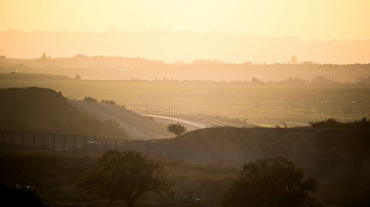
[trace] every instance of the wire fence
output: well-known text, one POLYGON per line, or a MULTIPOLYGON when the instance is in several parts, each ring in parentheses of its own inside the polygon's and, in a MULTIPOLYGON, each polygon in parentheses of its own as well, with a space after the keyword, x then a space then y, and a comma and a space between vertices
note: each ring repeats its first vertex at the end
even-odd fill
POLYGON ((137 151, 152 157, 191 162, 236 165, 241 165, 248 161, 263 157, 264 153, 257 151, 230 149, 219 147, 187 145, 187 144, 176 142, 176 138, 168 139, 144 140, 132 140, 94 136, 36 132, 30 132, 10 130, 1 130, 1 151, 45 151, 59 153, 65 153, 77 155, 99 155, 109 150, 116 150, 121 151, 132 150, 137 151))
POLYGON ((152 115, 171 117, 174 117, 191 121, 203 124, 207 126, 230 126, 235 127, 235 125, 231 123, 227 123, 223 121, 211 118, 207 116, 204 116, 199 114, 195 114, 190 111, 186 111, 186 110, 180 108, 176 108, 168 106, 161 106, 161 107, 150 105, 143 105, 135 104, 137 105, 126 106, 127 109, 139 114, 152 115))
POLYGON ((63 152, 67 153, 90 154, 98 154, 111 149, 117 149, 119 145, 123 140, 118 139, 83 135, 75 135, 55 133, 35 132, 31 132, 11 130, 6 130, 2 129, 1 132, 1 150, 28 151, 44 151, 63 152))

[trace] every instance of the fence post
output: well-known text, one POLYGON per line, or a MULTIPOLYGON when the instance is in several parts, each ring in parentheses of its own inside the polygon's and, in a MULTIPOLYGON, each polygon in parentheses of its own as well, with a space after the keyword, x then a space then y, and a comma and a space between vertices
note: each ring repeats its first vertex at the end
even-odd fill
POLYGON ((159 142, 156 142, 156 150, 155 148, 156 153, 156 157, 159 158, 160 157, 159 154, 159 142))
POLYGON ((65 134, 63 134, 63 152, 65 152, 65 134))
POLYGON ((45 133, 42 134, 43 140, 43 144, 42 149, 44 152, 45 148, 45 133))
POLYGON ((14 129, 12 132, 12 149, 14 149, 14 129))
POLYGON ((73 136, 74 141, 73 150, 75 154, 76 152, 76 135, 73 136))
POLYGON ((167 160, 169 157, 169 142, 167 140, 167 160))
POLYGON ((53 133, 53 150, 55 153, 56 148, 55 150, 55 133, 53 133))
POLYGON ((148 148, 149 143, 148 145, 149 141, 146 141, 146 153, 148 157, 149 155, 149 148, 148 150, 149 146, 148 148))
POLYGON ((4 148, 4 133, 2 128, 1 130, 1 139, 2 151, 4 148))
POLYGON ((118 152, 118 142, 117 144, 118 140, 116 137, 115 142, 116 149, 118 152))
POLYGON ((84 152, 86 156, 86 136, 84 136, 84 152))
POLYGON ((180 144, 177 144, 177 153, 178 151, 177 156, 179 161, 181 157, 180 155, 181 153, 180 154, 181 147, 180 149, 180 144))
POLYGON ((24 131, 22 131, 22 150, 24 150, 24 131))
POLYGON ((96 136, 94 136, 94 154, 96 154, 97 145, 96 136))
POLYGON ((138 152, 139 151, 138 148, 138 139, 136 137, 136 151, 138 152))
POLYGON ((201 163, 202 159, 200 147, 200 145, 198 151, 199 158, 198 162, 201 163))
POLYGON ((33 132, 32 146, 33 150, 35 150, 35 132, 33 132))

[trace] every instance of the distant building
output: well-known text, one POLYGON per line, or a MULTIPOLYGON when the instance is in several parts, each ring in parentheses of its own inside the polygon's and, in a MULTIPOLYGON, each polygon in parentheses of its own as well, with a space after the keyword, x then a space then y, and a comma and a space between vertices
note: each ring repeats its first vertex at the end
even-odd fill
POLYGON ((292 56, 291 59, 290 63, 293 64, 297 64, 297 56, 292 56))

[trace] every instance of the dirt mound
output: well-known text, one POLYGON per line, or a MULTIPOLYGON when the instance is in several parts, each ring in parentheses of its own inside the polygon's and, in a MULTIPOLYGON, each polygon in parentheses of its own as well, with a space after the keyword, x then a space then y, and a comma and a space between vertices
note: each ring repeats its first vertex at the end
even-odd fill
POLYGON ((112 120, 117 122, 120 126, 126 130, 129 136, 129 139, 142 139, 140 140, 149 139, 159 139, 173 137, 174 135, 166 131, 166 126, 162 125, 147 117, 137 114, 122 107, 116 105, 110 104, 96 103, 88 102, 73 100, 69 100, 69 102, 83 112, 87 113, 91 116, 101 121, 112 120))

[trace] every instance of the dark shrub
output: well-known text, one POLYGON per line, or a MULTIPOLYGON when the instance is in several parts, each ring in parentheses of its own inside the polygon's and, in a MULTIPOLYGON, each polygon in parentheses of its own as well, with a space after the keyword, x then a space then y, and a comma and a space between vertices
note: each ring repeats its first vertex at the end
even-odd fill
POLYGON ((97 99, 90 97, 85 97, 84 100, 86 102, 90 102, 97 103, 97 99))

